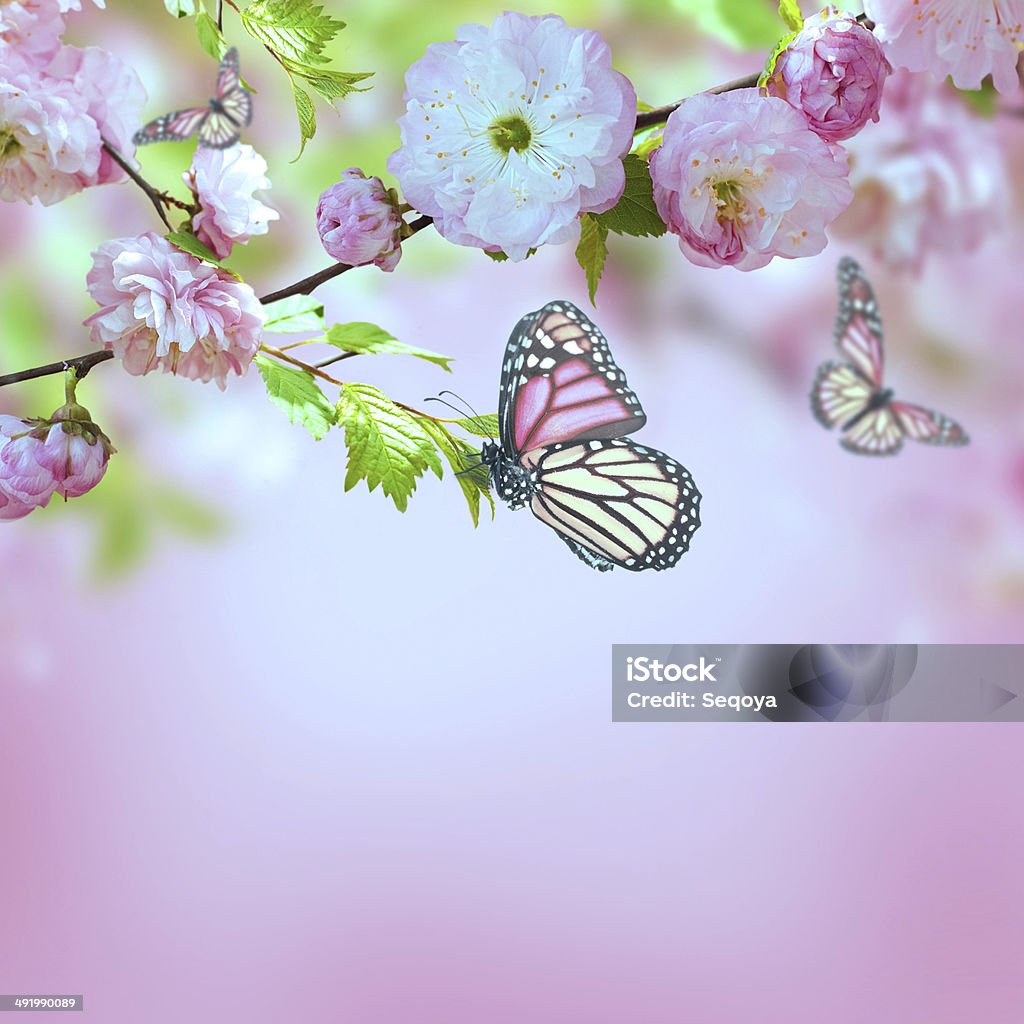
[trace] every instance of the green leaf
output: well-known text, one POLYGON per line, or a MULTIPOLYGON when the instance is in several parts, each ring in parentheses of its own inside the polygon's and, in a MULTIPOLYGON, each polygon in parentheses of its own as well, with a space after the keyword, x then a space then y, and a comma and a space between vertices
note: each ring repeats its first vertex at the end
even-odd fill
POLYGON ((282 64, 292 77, 302 78, 303 84, 314 90, 323 98, 332 104, 335 99, 343 98, 352 92, 366 91, 357 87, 357 83, 371 77, 372 73, 343 72, 313 66, 281 57, 282 64))
POLYGON ((460 428, 473 435, 488 438, 497 438, 499 432, 498 415, 494 413, 462 418, 455 421, 460 428))
POLYGON ((292 423, 303 426, 317 440, 321 440, 336 421, 336 410, 323 394, 314 377, 305 371, 282 364, 263 355, 257 355, 255 361, 272 402, 285 411, 292 423))
POLYGON ((778 37, 778 17, 771 4, 765 0, 675 0, 674 6, 684 14, 694 20, 704 32, 739 50, 768 50, 778 37))
POLYGON ((309 95, 292 80, 293 97, 295 103, 300 132, 301 141, 299 153, 295 159, 301 156, 308 141, 314 137, 317 127, 315 107, 309 95))
POLYGON ((475 527, 479 525, 480 502, 482 495, 490 505, 492 520, 494 516, 494 501, 489 489, 489 472, 486 466, 479 465, 479 450, 451 434, 443 424, 437 421, 422 418, 418 421, 444 456, 452 470, 466 500, 475 527))
POLYGON ((218 61, 222 58, 227 49, 226 42, 216 22, 204 9, 200 8, 197 15, 196 22, 197 35, 201 46, 206 53, 218 61))
POLYGON ((166 239, 179 249, 192 255, 207 263, 220 267, 222 266, 216 255, 208 247, 189 231, 181 230, 167 233, 166 239))
POLYGON ((345 491, 351 490, 360 480, 365 480, 370 491, 380 485, 384 494, 391 498, 399 510, 404 512, 419 477, 429 468, 440 478, 444 471, 434 443, 417 418, 394 403, 373 385, 345 383, 342 388, 337 408, 337 421, 343 425, 348 453, 348 466, 345 481, 345 491))
POLYGON ((346 25, 324 13, 323 8, 310 0, 256 0, 239 13, 246 32, 283 58, 305 63, 328 63, 321 51, 346 25))
POLYGON ((650 132, 641 140, 635 143, 632 152, 643 159, 648 160, 651 154, 662 145, 664 132, 662 127, 650 132))
POLYGON ((586 276, 590 301, 594 306, 598 285, 601 277, 608 252, 606 244, 608 229, 591 214, 586 214, 581 217, 581 234, 575 255, 586 276))
POLYGON ((786 25, 791 31, 798 32, 802 30, 804 21, 798 0, 779 0, 778 11, 781 18, 786 25))
MULTIPOLYGON (((485 254, 495 262, 506 262, 509 258, 503 251, 495 251, 483 250, 485 254)), ((525 259, 529 258, 536 254, 538 250, 537 248, 530 248, 527 253, 525 259)))
POLYGON ((607 230, 620 234, 635 236, 659 236, 665 233, 666 227, 657 210, 653 196, 653 187, 647 161, 633 153, 623 159, 626 178, 625 191, 616 206, 604 213, 594 215, 597 222, 607 230))
POLYGON ((263 306, 268 318, 264 326, 264 333, 302 333, 318 331, 326 328, 324 317, 324 306, 310 295, 296 295, 263 306))
POLYGON ((780 39, 769 56, 766 62, 765 67, 760 76, 758 82, 758 88, 764 88, 773 75, 778 60, 786 51, 799 34, 799 32, 791 32, 780 39))
POLYGON ((440 366, 449 373, 452 358, 402 343, 376 325, 364 322, 349 323, 332 325, 321 339, 316 339, 344 351, 363 354, 390 354, 414 356, 440 366))
POLYGON ((197 11, 196 0, 164 0, 165 7, 169 13, 179 18, 195 15, 197 11))

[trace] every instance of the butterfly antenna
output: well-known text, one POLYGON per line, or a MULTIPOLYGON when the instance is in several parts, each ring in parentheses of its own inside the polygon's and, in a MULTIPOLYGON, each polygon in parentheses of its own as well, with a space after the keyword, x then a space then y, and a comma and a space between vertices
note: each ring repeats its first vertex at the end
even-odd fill
POLYGON ((443 390, 438 394, 443 395, 450 395, 462 403, 472 416, 477 419, 481 418, 479 413, 462 397, 450 390, 443 390))
POLYGON ((457 414, 461 417, 464 417, 464 410, 458 408, 451 403, 439 397, 435 397, 431 396, 424 399, 425 402, 437 402, 445 406, 457 414))

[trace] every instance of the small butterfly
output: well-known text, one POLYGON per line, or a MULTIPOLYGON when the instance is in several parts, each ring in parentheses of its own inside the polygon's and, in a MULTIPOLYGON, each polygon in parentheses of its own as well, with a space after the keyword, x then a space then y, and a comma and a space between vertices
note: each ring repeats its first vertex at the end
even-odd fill
POLYGON ((580 559, 601 572, 618 566, 633 571, 670 568, 684 555, 699 524, 700 496, 688 471, 670 456, 624 437, 642 427, 647 417, 611 355, 606 339, 580 309, 566 301, 554 301, 521 319, 508 340, 501 374, 499 404, 499 443, 485 442, 480 454, 498 496, 514 510, 529 505, 535 516, 553 529, 580 559))
POLYGON ((241 86, 238 53, 235 48, 230 48, 224 56, 219 67, 215 96, 203 107, 196 107, 173 112, 152 120, 134 135, 133 140, 136 145, 165 141, 183 141, 198 131, 197 141, 200 146, 222 149, 228 148, 238 141, 241 129, 251 124, 253 113, 252 96, 241 86))
POLYGON ((874 293, 859 265, 852 258, 844 257, 838 267, 840 302, 834 341, 847 362, 829 361, 819 367, 810 397, 814 417, 829 430, 839 425, 843 433, 841 445, 851 452, 873 455, 890 455, 899 451, 905 438, 933 445, 964 446, 970 441, 964 430, 950 418, 921 406, 893 401, 893 390, 883 387, 883 330, 874 293))

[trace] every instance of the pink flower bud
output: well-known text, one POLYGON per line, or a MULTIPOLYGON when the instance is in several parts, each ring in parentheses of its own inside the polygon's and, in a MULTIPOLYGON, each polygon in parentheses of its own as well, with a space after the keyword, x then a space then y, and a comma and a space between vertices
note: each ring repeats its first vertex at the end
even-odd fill
POLYGON ((101 481, 105 473, 110 455, 114 450, 105 434, 92 421, 88 410, 72 401, 55 412, 36 458, 41 466, 53 474, 54 490, 66 499, 84 495, 101 481))
POLYGON ((52 472, 43 464, 41 457, 43 445, 37 435, 40 421, 28 421, 7 415, 0 415, 0 520, 10 520, 22 518, 37 508, 47 506, 56 485, 52 472))
POLYGON ((317 226, 324 248, 337 261, 354 266, 373 264, 386 271, 392 271, 399 262, 402 222, 393 190, 386 190, 379 177, 368 178, 358 168, 349 168, 340 181, 321 194, 317 208, 317 226))
POLYGON ((875 36, 849 15, 829 4, 817 15, 807 20, 804 27, 777 60, 775 67, 766 84, 767 93, 784 99, 805 114, 810 127, 821 137, 832 142, 848 139, 860 131, 869 121, 878 121, 883 89, 890 67, 875 36))

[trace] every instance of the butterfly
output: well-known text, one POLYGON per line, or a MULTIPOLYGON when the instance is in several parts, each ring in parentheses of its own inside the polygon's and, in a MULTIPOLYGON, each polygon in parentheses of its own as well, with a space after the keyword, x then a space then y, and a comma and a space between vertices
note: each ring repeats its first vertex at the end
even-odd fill
POLYGON ((962 427, 948 417, 921 406, 894 401, 892 390, 883 386, 883 329, 874 293, 861 268, 853 259, 844 256, 838 267, 840 301, 834 341, 847 362, 829 361, 819 367, 810 396, 814 417, 829 430, 839 425, 843 433, 841 445, 851 452, 873 455, 890 455, 899 451, 905 438, 933 445, 965 446, 969 439, 962 427))
POLYGON ((238 141, 241 129, 251 124, 253 113, 252 96, 241 86, 238 53, 234 47, 226 52, 219 66, 215 96, 203 107, 196 107, 172 112, 150 121, 133 136, 135 145, 164 141, 183 141, 198 131, 197 141, 200 146, 222 149, 228 148, 238 141))
POLYGON ((670 456, 625 437, 643 426, 647 416, 614 360, 605 337, 581 310, 568 301, 554 301, 522 318, 510 335, 501 372, 497 440, 485 443, 479 455, 495 491, 514 510, 529 505, 535 516, 553 529, 580 559, 601 572, 618 566, 633 571, 670 568, 680 560, 698 526, 701 497, 689 472, 670 456))

